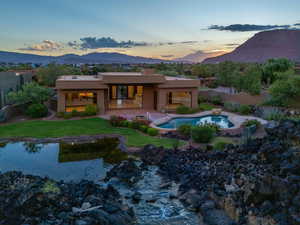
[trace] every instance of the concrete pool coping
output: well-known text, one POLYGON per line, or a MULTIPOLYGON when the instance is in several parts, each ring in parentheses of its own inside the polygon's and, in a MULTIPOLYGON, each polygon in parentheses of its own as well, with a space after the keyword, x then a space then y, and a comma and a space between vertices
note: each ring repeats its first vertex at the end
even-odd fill
MULTIPOLYGON (((173 131, 177 129, 172 128, 162 128, 157 126, 164 123, 165 123, 173 119, 178 118, 188 118, 201 117, 205 116, 214 115, 214 110, 209 110, 211 111, 206 111, 198 113, 192 114, 168 114, 164 117, 160 119, 158 119, 154 121, 149 125, 152 127, 158 129, 162 131, 173 131)), ((258 117, 252 116, 244 116, 229 112, 223 111, 218 115, 223 116, 227 116, 228 120, 235 126, 228 128, 224 128, 221 130, 231 130, 235 129, 240 128, 245 121, 251 120, 255 120, 259 121, 263 126, 269 122, 265 120, 258 117)))

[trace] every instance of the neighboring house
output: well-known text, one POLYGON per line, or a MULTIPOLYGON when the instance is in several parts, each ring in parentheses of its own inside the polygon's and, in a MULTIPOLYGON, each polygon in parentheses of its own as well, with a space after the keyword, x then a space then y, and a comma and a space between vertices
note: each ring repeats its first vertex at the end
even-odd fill
POLYGON ((174 110, 180 105, 185 105, 194 108, 198 107, 198 88, 200 84, 199 80, 171 77, 166 76, 159 74, 154 74, 153 70, 148 69, 140 73, 113 72, 103 73, 93 76, 84 76, 72 75, 60 77, 56 82, 56 86, 58 97, 58 112, 84 111, 86 105, 93 104, 98 106, 102 115, 106 110, 123 109, 141 109, 163 111, 170 111, 174 110))
POLYGON ((23 84, 27 83, 32 81, 33 75, 32 71, 27 72, 25 71, 15 72, 17 71, 11 71, 7 72, 0 72, 0 109, 8 103, 7 98, 7 94, 11 91, 15 91, 20 90, 23 84))

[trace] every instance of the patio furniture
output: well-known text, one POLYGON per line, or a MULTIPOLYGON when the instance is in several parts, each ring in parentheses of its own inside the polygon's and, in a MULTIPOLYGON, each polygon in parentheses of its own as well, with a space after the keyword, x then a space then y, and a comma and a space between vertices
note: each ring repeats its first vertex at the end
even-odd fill
POLYGON ((221 115, 222 111, 222 109, 218 108, 214 108, 216 109, 212 109, 212 114, 215 115, 221 115))

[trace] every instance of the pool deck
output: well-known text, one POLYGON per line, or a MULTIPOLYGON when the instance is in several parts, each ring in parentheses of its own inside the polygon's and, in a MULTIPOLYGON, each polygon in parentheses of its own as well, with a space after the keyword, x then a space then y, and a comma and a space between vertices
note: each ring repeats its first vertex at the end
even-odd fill
MULTIPOLYGON (((158 125, 165 123, 172 119, 179 118, 186 118, 201 117, 210 115, 214 115, 213 111, 211 109, 210 111, 206 111, 194 114, 168 114, 164 117, 153 121, 150 125, 150 126, 160 130, 163 131, 173 131, 177 129, 171 129, 158 127, 158 125)), ((233 123, 234 126, 229 128, 223 129, 221 130, 234 130, 240 128, 242 124, 246 121, 251 120, 255 120, 259 121, 263 126, 269 122, 267 121, 257 117, 251 116, 244 116, 224 111, 222 111, 220 115, 223 116, 227 116, 229 120, 233 123)))

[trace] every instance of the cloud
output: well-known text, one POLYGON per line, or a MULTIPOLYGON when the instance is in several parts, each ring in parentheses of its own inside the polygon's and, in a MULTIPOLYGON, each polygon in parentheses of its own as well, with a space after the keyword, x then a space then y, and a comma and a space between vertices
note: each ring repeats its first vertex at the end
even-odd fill
POLYGON ((225 46, 229 47, 233 47, 241 45, 237 43, 227 43, 229 44, 225 44, 225 46))
POLYGON ((137 42, 129 40, 127 41, 117 41, 114 39, 110 37, 103 37, 99 38, 93 37, 85 37, 80 39, 80 42, 74 41, 69 42, 66 44, 70 47, 78 49, 89 49, 108 48, 128 48, 138 46, 145 46, 149 45, 148 43, 144 42, 137 42))
POLYGON ((290 25, 263 25, 245 24, 231 24, 233 25, 224 26, 216 25, 212 25, 207 28, 210 30, 228 31, 235 32, 241 32, 256 31, 260 31, 276 29, 288 29, 292 26, 290 25))
POLYGON ((195 44, 199 42, 197 41, 184 41, 180 42, 180 44, 195 44))
POLYGON ((19 48, 18 50, 33 51, 50 51, 57 50, 62 48, 62 45, 56 42, 49 40, 45 40, 41 42, 41 43, 29 46, 23 48, 19 48))
POLYGON ((169 55, 161 55, 162 58, 170 58, 175 56, 171 54, 169 55))
POLYGON ((127 48, 143 46, 161 46, 184 45, 190 45, 198 43, 198 41, 190 41, 170 42, 143 42, 131 41, 133 40, 125 41, 117 41, 114 39, 110 37, 99 37, 101 38, 93 37, 85 37, 80 39, 80 41, 71 41, 67 43, 67 47, 68 46, 74 49, 86 50, 87 49, 111 48, 127 48))

